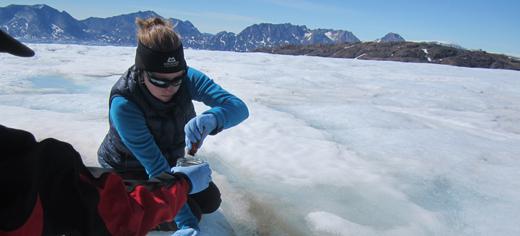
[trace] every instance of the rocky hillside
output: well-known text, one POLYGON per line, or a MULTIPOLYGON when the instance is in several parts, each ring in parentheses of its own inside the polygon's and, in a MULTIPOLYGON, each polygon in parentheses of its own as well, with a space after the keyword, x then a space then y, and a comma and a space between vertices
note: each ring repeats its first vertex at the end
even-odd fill
POLYGON ((410 62, 443 64, 466 67, 520 70, 520 59, 504 55, 488 53, 484 51, 474 51, 431 43, 401 42, 365 42, 362 43, 327 45, 320 44, 316 45, 291 45, 273 48, 263 48, 255 50, 258 52, 264 52, 289 55, 304 55, 343 58, 352 58, 366 60, 380 60, 410 62))

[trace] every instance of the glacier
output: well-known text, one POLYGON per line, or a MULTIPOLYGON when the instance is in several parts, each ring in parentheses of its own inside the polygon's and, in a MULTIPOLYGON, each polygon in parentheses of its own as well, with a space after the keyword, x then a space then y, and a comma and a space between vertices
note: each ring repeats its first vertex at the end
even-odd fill
MULTIPOLYGON (((203 71, 227 90, 243 99, 250 109, 250 117, 244 123, 207 139, 198 156, 208 161, 214 170, 214 180, 224 194, 221 210, 202 218, 202 235, 520 235, 520 75, 520 71, 465 68, 441 65, 277 55, 196 50, 186 49, 187 64, 203 71)), ((111 86, 126 69, 133 64, 135 48, 57 44, 31 44, 37 55, 32 58, 20 58, 0 53, 0 123, 6 126, 28 130, 39 139, 52 137, 71 143, 81 154, 86 165, 97 166, 96 151, 108 129, 108 97, 111 86)), ((196 111, 201 112, 208 108, 196 103, 196 111)), ((171 233, 153 232, 149 235, 167 235, 171 233)))

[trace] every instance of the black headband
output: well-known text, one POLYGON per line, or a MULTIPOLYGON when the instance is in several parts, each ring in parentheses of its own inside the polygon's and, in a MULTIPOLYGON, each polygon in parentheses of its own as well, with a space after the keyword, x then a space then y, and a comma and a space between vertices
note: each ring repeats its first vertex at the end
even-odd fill
POLYGON ((183 48, 182 43, 177 49, 170 51, 164 52, 151 49, 139 42, 136 50, 135 65, 137 69, 140 69, 153 72, 170 73, 185 70, 187 66, 184 57, 183 48))

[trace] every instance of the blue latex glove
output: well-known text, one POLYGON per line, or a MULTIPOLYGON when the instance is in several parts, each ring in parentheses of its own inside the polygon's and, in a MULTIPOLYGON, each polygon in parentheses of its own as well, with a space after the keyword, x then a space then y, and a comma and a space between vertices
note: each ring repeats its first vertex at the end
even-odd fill
POLYGON ((186 146, 188 150, 192 150, 192 144, 197 144, 197 148, 201 148, 203 141, 211 132, 217 128, 217 122, 216 117, 212 114, 203 114, 195 117, 190 120, 184 127, 185 135, 186 146))
POLYGON ((196 229, 190 228, 184 228, 186 229, 181 229, 176 231, 172 236, 197 236, 200 231, 196 229))
POLYGON ((181 173, 185 175, 191 183, 192 188, 191 189, 190 194, 197 193, 205 189, 209 186, 209 182, 211 181, 211 174, 212 172, 210 168, 208 163, 202 163, 204 164, 188 166, 180 167, 172 167, 171 170, 174 173, 181 173))

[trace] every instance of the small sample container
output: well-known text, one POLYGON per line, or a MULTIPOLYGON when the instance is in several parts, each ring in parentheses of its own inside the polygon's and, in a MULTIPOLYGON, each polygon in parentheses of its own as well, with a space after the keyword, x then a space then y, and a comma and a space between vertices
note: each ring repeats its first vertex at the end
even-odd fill
POLYGON ((199 158, 195 157, 185 157, 177 159, 176 166, 180 167, 184 166, 188 166, 197 165, 205 163, 205 161, 199 158))

